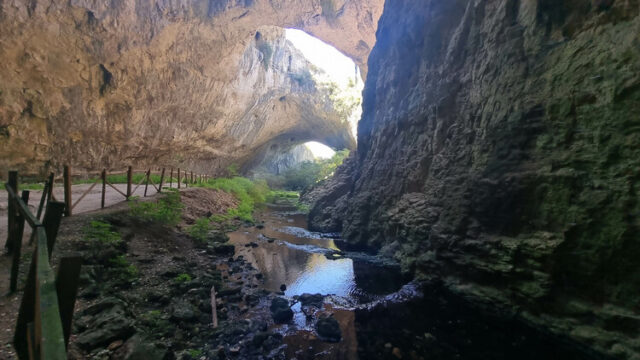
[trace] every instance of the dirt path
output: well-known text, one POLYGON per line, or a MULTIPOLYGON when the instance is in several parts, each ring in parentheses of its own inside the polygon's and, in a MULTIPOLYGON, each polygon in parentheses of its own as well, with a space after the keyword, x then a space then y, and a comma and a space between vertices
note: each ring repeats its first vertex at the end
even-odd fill
MULTIPOLYGON (((6 254, 4 248, 7 237, 7 208, 8 196, 6 191, 0 191, 0 255, 0 292, 0 360, 13 359, 13 350, 11 344, 17 311, 22 292, 19 291, 13 294, 9 294, 9 288, 11 257, 6 254)), ((101 210, 101 186, 96 185, 78 204, 74 209, 74 214, 88 213, 101 210)), ((115 190, 107 186, 104 205, 112 210, 126 207, 125 198, 115 190)), ((32 249, 28 245, 31 232, 27 224, 23 239, 23 259, 20 272, 23 277, 29 262, 28 258, 32 249)), ((86 190, 90 188, 91 184, 82 184, 72 186, 72 198, 75 202, 86 190)), ((37 210, 37 206, 43 192, 32 190, 30 194, 30 201, 29 206, 34 214, 37 210)), ((54 191, 54 196, 58 199, 64 199, 63 188, 57 187, 54 191)), ((134 196, 144 197, 144 186, 141 186, 134 192, 134 196)), ((155 197, 155 189, 150 186, 148 190, 148 197, 144 198, 150 200, 155 197)), ((126 184, 117 184, 115 185, 121 192, 126 192, 126 184)), ((74 217, 63 219, 63 224, 74 217)))

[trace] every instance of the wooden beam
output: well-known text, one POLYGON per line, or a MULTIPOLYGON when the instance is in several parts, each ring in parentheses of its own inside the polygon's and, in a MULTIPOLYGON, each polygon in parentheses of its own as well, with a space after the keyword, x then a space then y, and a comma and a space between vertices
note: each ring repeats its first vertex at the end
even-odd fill
POLYGON ((36 343, 40 345, 35 347, 40 353, 36 355, 41 359, 61 360, 67 359, 64 340, 64 333, 62 327, 55 282, 53 272, 49 264, 49 260, 50 254, 47 250, 47 239, 44 228, 40 227, 36 230, 39 232, 38 237, 36 277, 36 300, 35 317, 36 343))
POLYGON ((78 204, 85 196, 91 192, 91 191, 97 184, 100 180, 101 179, 98 179, 78 198, 72 206, 72 208, 75 208, 78 204))
POLYGON ((144 197, 148 196, 147 195, 147 191, 150 177, 150 169, 148 169, 146 173, 146 180, 144 192, 144 197))
MULTIPOLYGON (((13 229, 14 233, 12 237, 13 244, 12 247, 12 254, 13 254, 11 271, 10 286, 10 291, 12 292, 16 291, 17 287, 17 282, 21 252, 23 234, 24 232, 25 217, 19 212, 17 212, 15 220, 13 229)), ((25 190, 22 193, 22 201, 26 204, 28 204, 30 192, 25 190)))
POLYGON ((67 346, 71 330, 72 321, 79 282, 80 271, 83 260, 79 255, 75 257, 65 257, 61 258, 56 279, 56 286, 60 311, 60 315, 63 329, 65 346, 67 346))
MULTIPOLYGON (((12 238, 12 234, 14 231, 14 226, 16 214, 16 207, 15 203, 11 200, 11 195, 8 198, 8 231, 7 238, 5 243, 5 247, 10 254, 12 249, 13 243, 12 238)), ((12 189, 15 194, 19 193, 18 192, 18 171, 9 171, 8 180, 5 186, 7 190, 12 189)))
POLYGON ((132 175, 133 175, 131 166, 129 166, 127 172, 127 185, 126 198, 129 199, 132 195, 132 175))
POLYGON ((106 169, 103 169, 101 173, 102 186, 101 199, 101 208, 103 208, 105 207, 106 187, 106 169))
POLYGON ((63 174, 64 188, 64 201, 66 205, 65 210, 65 216, 72 217, 72 194, 71 173, 71 169, 69 165, 65 165, 63 174))
POLYGON ((162 168, 161 173, 160 180, 158 188, 158 192, 161 192, 162 190, 164 179, 165 172, 165 168, 162 168))
POLYGON ((65 207, 65 204, 61 202, 49 202, 44 217, 42 225, 44 226, 46 234, 47 240, 47 249, 49 254, 51 254, 56 240, 59 227, 65 207))

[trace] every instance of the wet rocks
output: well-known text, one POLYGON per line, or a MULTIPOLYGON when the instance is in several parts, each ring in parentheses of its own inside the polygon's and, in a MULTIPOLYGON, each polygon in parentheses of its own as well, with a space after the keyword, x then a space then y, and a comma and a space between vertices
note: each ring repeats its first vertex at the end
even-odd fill
POLYGON ((198 316, 198 310, 193 307, 189 302, 183 300, 179 300, 172 305, 172 309, 171 316, 172 320, 179 322, 186 321, 195 320, 198 316))
POLYGON ((302 306, 313 306, 319 308, 323 307, 324 296, 320 294, 311 294, 305 293, 301 295, 296 299, 301 303, 302 306))
POLYGON ((234 255, 235 251, 235 249, 234 245, 228 244, 221 244, 217 243, 212 246, 208 246, 208 251, 213 252, 211 253, 223 256, 230 256, 234 255))
POLYGON ((289 301, 283 298, 277 297, 272 300, 270 308, 273 320, 277 323, 285 323, 289 321, 293 318, 293 312, 289 305, 289 301))
POLYGON ((127 304, 123 301, 117 298, 109 297, 82 311, 78 317, 76 323, 76 327, 78 335, 76 339, 78 346, 86 350, 91 350, 101 346, 106 346, 117 340, 125 340, 135 332, 133 319, 127 309, 127 304))
POLYGON ((328 317, 323 317, 318 320, 315 325, 316 330, 321 339, 328 342, 339 342, 342 336, 339 324, 337 320, 332 316, 326 316, 328 317))

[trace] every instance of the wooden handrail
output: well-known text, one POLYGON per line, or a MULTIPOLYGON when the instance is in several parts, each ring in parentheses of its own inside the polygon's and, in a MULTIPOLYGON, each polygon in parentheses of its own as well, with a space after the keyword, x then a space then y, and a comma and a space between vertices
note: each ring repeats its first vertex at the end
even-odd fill
POLYGON ((26 221, 31 227, 33 235, 36 240, 36 248, 33 253, 32 260, 19 312, 14 339, 14 344, 19 359, 51 359, 58 360, 67 359, 66 350, 66 337, 63 329, 70 327, 71 317, 65 313, 65 319, 66 327, 63 326, 59 304, 59 297, 65 299, 65 309, 73 308, 79 273, 79 267, 75 266, 73 274, 67 275, 70 279, 70 286, 64 287, 62 293, 57 290, 55 278, 50 263, 50 257, 64 207, 64 203, 57 203, 49 202, 42 222, 30 212, 25 201, 28 200, 28 192, 24 191, 21 198, 16 192, 17 182, 11 186, 7 183, 8 200, 12 207, 9 217, 17 218, 18 226, 9 230, 9 236, 13 243, 14 259, 12 266, 12 285, 15 280, 20 258, 19 254, 23 231, 22 227, 26 221))
POLYGON ((5 189, 8 191, 9 201, 14 201, 14 204, 17 205, 16 210, 20 212, 21 214, 33 229, 42 225, 38 219, 29 211, 28 206, 24 202, 21 197, 17 196, 14 190, 7 184, 5 184, 5 189))

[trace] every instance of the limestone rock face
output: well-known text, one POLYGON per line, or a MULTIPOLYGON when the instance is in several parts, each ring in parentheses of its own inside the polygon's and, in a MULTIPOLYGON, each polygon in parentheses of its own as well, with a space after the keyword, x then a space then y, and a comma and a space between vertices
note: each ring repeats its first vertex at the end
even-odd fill
POLYGON ((356 61, 366 74, 366 59, 374 43, 377 21, 382 11, 383 0, 258 0, 190 1, 138 0, 133 1, 43 0, 25 1, 0 1, 0 168, 17 168, 24 172, 38 172, 49 166, 57 169, 64 162, 83 169, 121 168, 127 165, 158 164, 188 167, 214 174, 234 163, 241 165, 257 150, 274 142, 317 140, 335 147, 356 146, 328 105, 307 80, 304 63, 286 43, 277 27, 294 27, 304 30, 333 45, 356 61))
POLYGON ((257 174, 266 174, 279 175, 301 163, 315 160, 313 153, 303 144, 297 145, 292 147, 283 149, 276 144, 273 144, 266 152, 265 154, 259 155, 251 162, 247 165, 252 167, 251 168, 250 172, 257 174), (254 166, 253 163, 259 163, 254 166))
POLYGON ((449 291, 493 308, 511 309, 524 319, 620 359, 637 359, 640 349, 637 337, 640 326, 637 290, 640 286, 640 200, 640 18, 638 1, 456 0, 411 1, 387 0, 379 26, 377 41, 369 59, 369 73, 365 87, 355 164, 346 164, 350 171, 327 185, 331 199, 345 197, 344 206, 322 210, 328 201, 319 200, 309 216, 313 226, 327 230, 342 230, 347 241, 390 251, 421 278, 441 281, 449 291))

